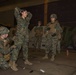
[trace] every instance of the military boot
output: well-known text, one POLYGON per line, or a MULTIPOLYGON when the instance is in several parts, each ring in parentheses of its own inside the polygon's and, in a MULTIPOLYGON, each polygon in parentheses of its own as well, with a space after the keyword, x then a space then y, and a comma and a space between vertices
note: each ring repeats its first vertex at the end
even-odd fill
POLYGON ((11 62, 13 61, 9 61, 9 67, 11 67, 13 63, 11 62))
POLYGON ((48 54, 44 54, 46 55, 41 59, 48 59, 48 54))
POLYGON ((27 60, 25 60, 24 64, 27 65, 34 65, 32 63, 27 60))
POLYGON ((13 71, 18 71, 18 69, 15 62, 12 62, 12 65, 10 66, 13 71))
MULTIPOLYGON (((9 67, 12 67, 13 64, 12 61, 9 61, 9 67)), ((17 64, 14 65, 19 66, 17 64)))
POLYGON ((55 55, 52 55, 51 60, 52 61, 56 60, 55 59, 55 55))

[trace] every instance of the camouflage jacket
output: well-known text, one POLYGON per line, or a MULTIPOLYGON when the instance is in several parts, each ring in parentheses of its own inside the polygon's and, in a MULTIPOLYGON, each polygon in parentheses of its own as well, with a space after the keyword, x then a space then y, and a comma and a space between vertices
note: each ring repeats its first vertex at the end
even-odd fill
POLYGON ((62 36, 60 35, 63 31, 58 21, 57 21, 54 23, 49 22, 47 25, 47 28, 46 31, 47 29, 50 34, 51 32, 51 35, 55 34, 59 36, 60 37, 62 36))
POLYGON ((21 9, 17 8, 15 8, 15 12, 14 12, 16 20, 17 20, 17 33, 22 33, 28 31, 28 26, 30 22, 31 17, 32 19, 32 15, 29 11, 28 14, 28 15, 24 20, 21 16, 20 13, 21 9))
POLYGON ((2 53, 3 54, 7 54, 11 51, 10 50, 7 45, 7 48, 5 45, 4 39, 3 41, 0 37, 0 57, 2 53))
POLYGON ((43 27, 41 26, 37 26, 34 28, 35 36, 42 36, 43 32, 43 27))

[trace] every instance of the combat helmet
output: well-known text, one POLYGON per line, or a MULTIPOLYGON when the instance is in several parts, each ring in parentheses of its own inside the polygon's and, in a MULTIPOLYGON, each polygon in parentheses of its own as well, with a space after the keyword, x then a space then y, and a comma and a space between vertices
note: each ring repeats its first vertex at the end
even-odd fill
POLYGON ((0 35, 4 34, 8 34, 9 33, 9 29, 5 27, 1 26, 0 29, 0 35))
POLYGON ((50 18, 54 18, 57 19, 57 15, 56 14, 52 14, 51 13, 50 18))

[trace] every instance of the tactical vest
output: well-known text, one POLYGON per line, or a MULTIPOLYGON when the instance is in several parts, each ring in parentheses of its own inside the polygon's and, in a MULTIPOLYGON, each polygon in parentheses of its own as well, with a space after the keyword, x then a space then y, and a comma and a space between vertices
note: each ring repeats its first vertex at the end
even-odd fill
POLYGON ((49 23, 48 26, 50 28, 49 32, 50 34, 58 37, 58 39, 61 39, 61 33, 57 30, 57 26, 58 22, 57 21, 54 23, 49 23))

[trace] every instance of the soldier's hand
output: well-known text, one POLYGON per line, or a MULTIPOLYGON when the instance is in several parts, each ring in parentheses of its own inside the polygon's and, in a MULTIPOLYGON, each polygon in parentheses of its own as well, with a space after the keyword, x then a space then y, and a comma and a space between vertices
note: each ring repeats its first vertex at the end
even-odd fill
POLYGON ((4 40, 4 45, 5 47, 8 43, 8 41, 6 40, 4 40))
POLYGON ((15 9, 16 10, 18 10, 17 6, 15 9))
POLYGON ((7 42, 7 40, 4 40, 4 42, 7 42))
POLYGON ((10 47, 12 48, 16 48, 16 46, 14 45, 12 46, 10 47))

